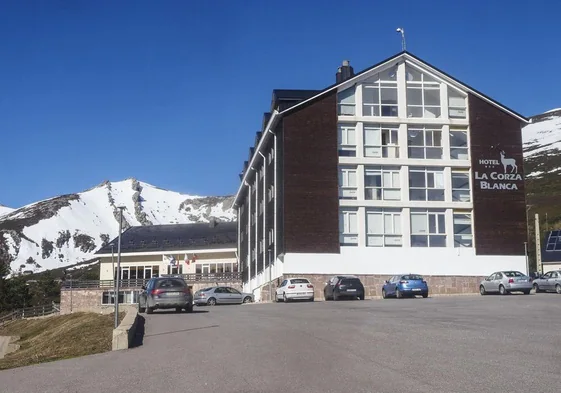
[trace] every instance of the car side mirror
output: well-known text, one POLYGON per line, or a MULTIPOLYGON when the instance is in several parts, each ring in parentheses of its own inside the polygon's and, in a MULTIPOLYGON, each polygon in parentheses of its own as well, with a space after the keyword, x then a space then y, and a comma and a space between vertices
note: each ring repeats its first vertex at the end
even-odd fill
POLYGON ((385 280, 385 284, 389 284, 391 282, 389 280, 385 280))
POLYGON ((146 290, 146 286, 144 285, 142 285, 141 289, 144 290, 146 290))

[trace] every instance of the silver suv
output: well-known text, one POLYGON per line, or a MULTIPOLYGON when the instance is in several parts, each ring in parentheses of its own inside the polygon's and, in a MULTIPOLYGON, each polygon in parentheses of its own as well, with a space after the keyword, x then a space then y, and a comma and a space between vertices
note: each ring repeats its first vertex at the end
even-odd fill
POLYGON ((193 297, 191 289, 182 277, 160 277, 150 279, 146 285, 142 287, 142 291, 139 295, 139 300, 138 309, 140 313, 146 312, 151 315, 155 309, 174 309, 179 313, 183 309, 190 314, 193 310, 193 297))

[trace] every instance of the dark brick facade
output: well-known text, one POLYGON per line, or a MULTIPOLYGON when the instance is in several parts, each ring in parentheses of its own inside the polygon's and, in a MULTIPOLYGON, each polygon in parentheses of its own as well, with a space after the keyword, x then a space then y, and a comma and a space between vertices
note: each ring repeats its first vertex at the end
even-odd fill
POLYGON ((524 255, 524 244, 527 240, 526 219, 526 206, 524 184, 521 121, 476 96, 468 94, 470 124, 470 145, 473 187, 473 221, 475 232, 474 238, 477 255, 524 255), (517 166, 517 173, 510 164, 506 169, 507 179, 496 179, 506 174, 501 159, 501 151, 505 152, 506 164, 514 162, 517 166), (518 189, 491 189, 503 187, 506 185, 511 188, 514 186, 518 189))
POLYGON ((284 252, 289 253, 339 253, 339 221, 337 130, 336 90, 310 104, 297 109, 286 116, 283 123, 283 168, 284 252))

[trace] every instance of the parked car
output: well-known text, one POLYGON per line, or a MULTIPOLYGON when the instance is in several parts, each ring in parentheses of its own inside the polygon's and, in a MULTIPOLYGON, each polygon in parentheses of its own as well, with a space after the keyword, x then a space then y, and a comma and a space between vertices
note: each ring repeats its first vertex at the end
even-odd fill
POLYGON ((278 303, 279 301, 288 302, 294 300, 303 300, 314 301, 314 287, 307 278, 291 278, 289 279, 285 279, 277 288, 275 292, 275 299, 278 303))
POLYGON ((561 294, 561 270, 557 270, 553 271, 550 271, 541 276, 533 280, 533 287, 536 293, 544 291, 555 291, 559 294, 561 294))
POLYGON ((402 274, 400 275, 396 275, 385 281, 385 282, 382 288, 382 297, 385 299, 389 297, 403 298, 407 296, 411 297, 422 296, 423 298, 427 298, 429 293, 429 288, 427 283, 421 275, 415 274, 402 274))
POLYGON ((254 296, 249 293, 244 293, 234 288, 230 287, 221 286, 219 287, 210 287, 201 289, 195 292, 194 297, 194 303, 198 306, 206 305, 213 306, 217 304, 240 304, 254 302, 254 296))
POLYGON ((325 300, 338 300, 342 298, 351 298, 363 300, 365 299, 365 290, 363 285, 359 278, 355 276, 340 275, 332 277, 326 284, 324 288, 324 294, 325 300))
POLYGON ((189 313, 193 311, 193 298, 191 289, 182 277, 160 277, 156 278, 151 278, 143 288, 138 297, 138 309, 140 313, 146 312, 151 315, 155 309, 175 309, 178 313, 183 309, 189 313))
POLYGON ((489 293, 499 293, 503 295, 514 292, 522 292, 525 294, 529 294, 533 287, 532 279, 519 271, 500 271, 492 274, 480 282, 480 294, 485 295, 489 293))

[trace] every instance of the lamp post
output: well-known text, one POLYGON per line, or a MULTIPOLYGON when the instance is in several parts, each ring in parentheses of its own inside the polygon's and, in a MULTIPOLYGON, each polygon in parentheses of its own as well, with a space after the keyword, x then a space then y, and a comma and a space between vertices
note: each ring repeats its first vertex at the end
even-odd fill
POLYGON ((525 256, 526 265, 527 275, 531 274, 530 273, 529 263, 528 252, 528 243, 526 242, 524 242, 525 256))
POLYGON ((69 273, 70 281, 70 313, 74 312, 73 311, 73 294, 72 279, 72 275, 73 274, 69 273))
POLYGON ((120 206, 117 208, 120 210, 119 227, 118 241, 117 271, 115 281, 114 303, 115 307, 114 312, 115 316, 115 320, 114 325, 117 329, 119 322, 119 314, 118 316, 119 308, 119 287, 120 273, 121 251, 121 235, 122 229, 123 209, 126 207, 120 206))

